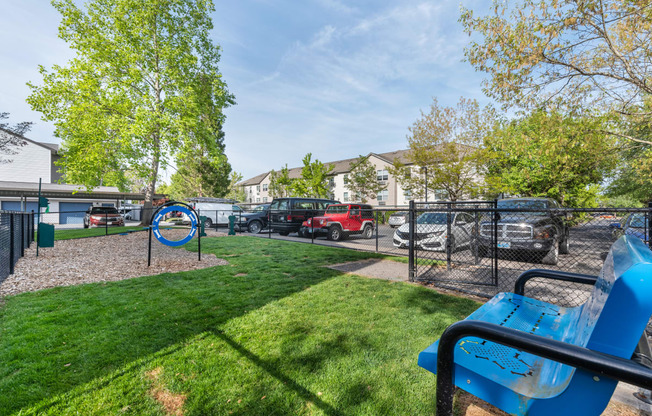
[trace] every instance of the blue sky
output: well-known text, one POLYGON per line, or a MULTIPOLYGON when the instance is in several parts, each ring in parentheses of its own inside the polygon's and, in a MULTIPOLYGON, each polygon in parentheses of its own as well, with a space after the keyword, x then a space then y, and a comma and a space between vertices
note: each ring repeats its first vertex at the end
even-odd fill
MULTIPOLYGON (((270 169, 300 166, 302 157, 309 152, 322 161, 334 161, 372 152, 386 152, 406 148, 408 128, 436 97, 441 105, 454 105, 460 97, 475 98, 484 104, 489 102, 481 91, 482 74, 463 61, 463 50, 469 39, 457 21, 460 7, 459 1, 319 0, 215 0, 213 37, 222 49, 220 69, 238 104, 226 110, 226 152, 234 170, 248 178, 270 169)), ((25 82, 40 83, 37 65, 65 64, 73 55, 65 43, 56 37, 60 16, 46 0, 0 0, 0 37, 5 41, 0 51, 0 111, 11 113, 11 122, 32 121, 36 124, 28 136, 36 141, 57 142, 53 126, 40 120, 40 114, 32 111, 24 99, 30 94, 25 82)), ((487 0, 463 0, 464 6, 474 9, 487 7, 487 0)))

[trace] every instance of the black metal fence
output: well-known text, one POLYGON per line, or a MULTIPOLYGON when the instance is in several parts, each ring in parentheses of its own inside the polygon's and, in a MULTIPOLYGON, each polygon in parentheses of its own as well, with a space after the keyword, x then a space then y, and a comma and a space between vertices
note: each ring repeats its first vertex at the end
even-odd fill
POLYGON ((26 248, 29 248, 34 239, 34 214, 25 212, 0 211, 0 284, 10 275, 14 273, 14 267, 16 263, 24 254, 26 248))
MULTIPOLYGON (((461 202, 455 203, 415 203, 411 204, 410 240, 410 279, 483 296, 490 296, 503 291, 512 291, 517 277, 524 271, 535 268, 543 268, 592 275, 599 274, 610 247, 617 238, 624 234, 635 236, 650 244, 650 208, 618 208, 578 209, 549 207, 536 200, 521 200, 509 205, 494 201, 483 204, 461 202)), ((574 306, 584 303, 589 293, 589 288, 580 285, 535 279, 528 284, 528 293, 540 299, 566 306, 574 306)))

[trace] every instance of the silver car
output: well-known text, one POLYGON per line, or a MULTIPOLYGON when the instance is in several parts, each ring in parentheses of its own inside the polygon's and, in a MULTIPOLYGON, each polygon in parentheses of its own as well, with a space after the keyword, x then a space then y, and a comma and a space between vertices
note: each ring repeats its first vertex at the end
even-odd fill
MULTIPOLYGON (((426 212, 419 216, 416 221, 415 232, 415 246, 419 249, 433 251, 446 251, 446 240, 450 238, 452 251, 470 244, 474 219, 472 215, 464 212, 453 213, 451 220, 451 237, 447 234, 448 214, 444 212, 426 212)), ((407 248, 409 245, 409 224, 406 223, 396 230, 393 239, 393 246, 400 248, 407 248)))
POLYGON ((407 212, 396 212, 392 214, 391 214, 388 220, 388 224, 389 224, 391 228, 399 227, 404 224, 408 222, 409 217, 409 213, 407 212))

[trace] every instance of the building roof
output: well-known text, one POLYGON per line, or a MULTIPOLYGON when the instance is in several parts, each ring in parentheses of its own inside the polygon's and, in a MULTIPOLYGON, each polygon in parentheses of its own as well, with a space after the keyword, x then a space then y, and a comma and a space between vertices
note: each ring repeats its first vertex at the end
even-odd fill
POLYGON ((10 134, 20 139, 37 145, 46 148, 52 152, 53 154, 57 154, 57 153, 59 149, 59 145, 54 143, 38 142, 15 133, 9 130, 2 128, 0 128, 0 132, 1 131, 7 134, 10 134))
MULTIPOLYGON (((409 150, 398 150, 393 152, 381 153, 369 153, 369 156, 375 156, 390 163, 397 161, 407 165, 410 163, 407 158, 409 150)), ((335 175, 338 174, 350 172, 350 165, 358 161, 359 157, 329 162, 323 162, 325 166, 332 165, 335 167, 331 173, 335 175)), ((268 171, 246 180, 237 184, 240 186, 248 186, 260 184, 272 171, 268 171)), ((291 179, 299 178, 301 177, 302 167, 288 168, 288 174, 291 179)))
MULTIPOLYGON (((41 196, 49 198, 66 198, 89 199, 115 199, 144 200, 145 196, 141 193, 121 192, 118 188, 102 186, 94 188, 91 192, 87 192, 83 186, 77 185, 50 183, 43 183, 41 186, 41 196)), ((30 182, 0 181, 0 196, 27 197, 37 197, 39 193, 39 184, 30 182)), ((157 200, 165 195, 157 194, 153 197, 157 200)))

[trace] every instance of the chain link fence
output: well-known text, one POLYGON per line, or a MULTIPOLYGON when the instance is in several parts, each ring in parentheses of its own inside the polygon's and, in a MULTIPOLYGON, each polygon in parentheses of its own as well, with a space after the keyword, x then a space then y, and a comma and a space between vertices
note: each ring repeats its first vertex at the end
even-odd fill
POLYGON ((2 283, 8 276, 14 272, 14 267, 16 263, 24 254, 26 248, 29 248, 34 239, 34 214, 25 212, 0 211, 0 283, 2 283))

